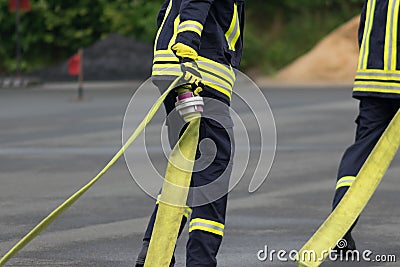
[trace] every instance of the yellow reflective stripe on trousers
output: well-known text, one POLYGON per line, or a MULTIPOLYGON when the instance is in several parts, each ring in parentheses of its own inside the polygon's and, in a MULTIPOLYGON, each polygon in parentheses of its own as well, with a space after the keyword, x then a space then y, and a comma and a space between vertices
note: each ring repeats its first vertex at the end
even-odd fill
POLYGON ((234 3, 234 9, 233 7, 234 12, 233 13, 233 17, 230 26, 228 30, 225 34, 226 39, 230 50, 235 51, 235 46, 238 39, 241 33, 240 32, 240 23, 238 13, 237 5, 238 4, 234 3))
POLYGON ((203 29, 203 25, 200 23, 196 21, 192 20, 186 20, 188 21, 181 22, 179 25, 178 30, 178 34, 185 31, 192 31, 196 33, 200 36, 201 36, 203 29))
POLYGON ((400 142, 400 112, 399 110, 383 134, 360 170, 354 182, 336 208, 318 230, 303 247, 299 252, 297 260, 298 266, 305 267, 319 267, 328 255, 327 251, 331 249, 336 245, 337 241, 341 239, 354 223, 372 196, 386 172, 398 149, 400 142), (311 250, 316 256, 316 258, 306 256, 311 250))
POLYGON ((396 70, 397 64, 397 40, 399 8, 399 0, 389 0, 388 7, 387 15, 386 30, 385 38, 384 59, 384 70, 396 70))
POLYGON ((338 180, 336 187, 336 190, 342 187, 350 187, 353 183, 354 182, 356 177, 352 176, 345 176, 338 180))
POLYGON ((194 218, 196 219, 192 219, 190 223, 189 232, 191 232, 195 230, 199 230, 208 232, 222 236, 224 235, 224 225, 218 222, 213 221, 199 218, 194 218))
POLYGON ((370 42, 371 33, 373 25, 375 9, 376 7, 376 0, 369 0, 368 3, 366 13, 366 18, 362 42, 360 52, 358 67, 360 69, 366 69, 367 67, 369 54, 370 42))

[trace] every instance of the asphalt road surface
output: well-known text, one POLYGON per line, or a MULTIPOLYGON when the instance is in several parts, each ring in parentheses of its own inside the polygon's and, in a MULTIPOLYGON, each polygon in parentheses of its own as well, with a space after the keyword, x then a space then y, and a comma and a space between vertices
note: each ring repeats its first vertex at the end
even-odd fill
MULTIPOLYGON (((275 253, 273 260, 260 261, 257 257, 258 252, 268 246, 269 251, 283 249, 288 252, 301 247, 325 219, 329 215, 338 164, 344 150, 354 139, 354 120, 357 114, 357 101, 351 99, 351 87, 320 87, 293 86, 276 88, 268 87, 262 90, 270 103, 276 121, 278 142, 276 158, 267 180, 255 194, 247 193, 248 184, 240 183, 230 194, 225 237, 218 256, 219 266, 296 266, 291 262, 280 262, 275 253)), ((0 89, 0 256, 4 253, 51 211, 92 178, 121 146, 121 130, 125 112, 136 85, 105 84, 91 87, 86 91, 84 101, 75 101, 76 92, 67 86, 49 86, 30 89, 0 89)), ((141 239, 149 216, 153 208, 154 200, 145 194, 132 179, 125 162, 122 158, 117 164, 72 207, 9 262, 7 266, 134 266, 134 262, 141 245, 141 239)), ((371 250, 374 255, 395 255, 400 262, 400 200, 399 159, 397 156, 378 190, 364 212, 354 234, 359 250, 371 250)), ((399 266, 399 263, 366 262, 350 263, 328 261, 322 266, 399 266)), ((186 229, 176 249, 177 267, 184 266, 187 235, 186 229)), ((143 107, 154 100, 154 94, 150 94, 144 98, 143 107)), ((138 165, 141 175, 146 175, 146 169, 138 165)), ((137 114, 137 120, 144 115, 137 114)))

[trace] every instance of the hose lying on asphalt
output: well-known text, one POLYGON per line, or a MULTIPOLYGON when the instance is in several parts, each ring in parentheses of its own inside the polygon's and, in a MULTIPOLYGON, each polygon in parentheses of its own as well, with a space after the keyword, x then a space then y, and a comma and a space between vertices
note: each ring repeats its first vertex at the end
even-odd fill
POLYGON ((88 183, 70 197, 52 212, 27 234, 12 248, 0 259, 0 266, 2 266, 18 253, 23 248, 43 231, 72 205, 90 188, 106 173, 133 143, 142 132, 154 116, 167 96, 169 92, 176 88, 181 77, 179 77, 173 81, 169 87, 159 98, 142 121, 137 128, 118 152, 113 157, 103 169, 88 183))
POLYGON ((341 239, 354 223, 373 195, 387 170, 397 151, 400 143, 400 110, 399 110, 383 134, 356 177, 355 181, 345 195, 338 205, 327 219, 299 252, 297 256, 297 264, 301 267, 315 267, 320 266, 329 254, 330 250, 335 247, 336 243, 341 239))

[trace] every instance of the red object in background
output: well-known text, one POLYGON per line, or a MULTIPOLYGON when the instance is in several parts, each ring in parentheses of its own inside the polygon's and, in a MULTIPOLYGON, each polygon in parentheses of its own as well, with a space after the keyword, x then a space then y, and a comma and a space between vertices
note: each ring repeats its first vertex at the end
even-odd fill
MULTIPOLYGON (((30 0, 19 0, 19 11, 28 12, 31 10, 30 0)), ((8 0, 9 6, 10 13, 11 12, 16 12, 17 8, 17 0, 8 0)))
POLYGON ((81 56, 78 52, 78 54, 76 54, 68 60, 68 68, 69 74, 75 76, 80 74, 81 70, 81 56))

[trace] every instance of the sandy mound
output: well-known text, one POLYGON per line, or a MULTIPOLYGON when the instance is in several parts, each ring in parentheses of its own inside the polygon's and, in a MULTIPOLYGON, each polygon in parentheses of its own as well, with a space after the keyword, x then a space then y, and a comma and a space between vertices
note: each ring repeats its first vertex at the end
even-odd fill
POLYGON ((333 82, 352 82, 356 71, 359 51, 357 37, 359 21, 359 17, 356 17, 351 20, 334 31, 315 46, 310 52, 296 60, 295 62, 286 67, 278 73, 274 80, 281 82, 324 82, 328 81, 333 82))

